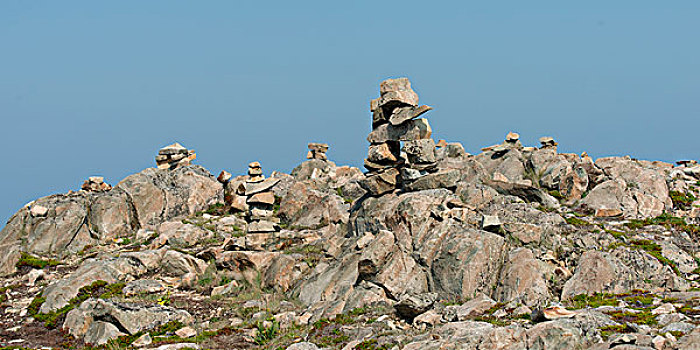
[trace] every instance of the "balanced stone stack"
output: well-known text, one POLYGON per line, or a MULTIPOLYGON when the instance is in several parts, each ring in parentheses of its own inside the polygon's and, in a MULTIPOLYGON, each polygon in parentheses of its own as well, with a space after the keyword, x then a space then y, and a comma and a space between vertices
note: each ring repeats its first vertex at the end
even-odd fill
POLYGON ((81 188, 85 191, 92 192, 102 192, 111 190, 112 186, 104 182, 104 178, 97 176, 90 176, 83 184, 81 188))
POLYGON ((541 146, 541 148, 557 148, 555 147, 559 144, 551 137, 545 136, 546 137, 542 137, 539 139, 541 146))
POLYGON ((244 183, 239 186, 238 193, 246 197, 246 203, 248 207, 247 217, 249 233, 266 233, 278 231, 279 218, 274 217, 274 211, 275 197, 271 189, 280 181, 274 178, 265 179, 259 162, 253 162, 249 164, 248 177, 244 183))
POLYGON ((364 163, 369 172, 361 184, 371 195, 380 195, 398 188, 406 190, 417 190, 410 185, 421 178, 437 171, 436 152, 436 145, 431 137, 432 131, 427 119, 417 118, 433 108, 425 105, 418 106, 418 95, 412 90, 410 81, 406 78, 384 80, 380 86, 380 97, 371 101, 370 109, 373 114, 372 126, 373 130, 366 139, 370 142, 368 156, 364 163))
POLYGON ((307 154, 307 159, 313 159, 326 161, 328 159, 326 153, 329 147, 328 144, 320 143, 309 143, 308 146, 309 150, 307 154))
POLYGON ((190 164, 196 157, 194 150, 189 150, 178 143, 174 143, 174 144, 161 148, 156 158, 157 167, 160 169, 168 169, 172 170, 180 166, 185 166, 190 164))
POLYGON ((249 179, 248 177, 247 182, 253 183, 258 182, 262 182, 265 178, 262 172, 261 166, 259 162, 255 161, 257 162, 253 162, 249 163, 248 168, 248 173, 249 179))

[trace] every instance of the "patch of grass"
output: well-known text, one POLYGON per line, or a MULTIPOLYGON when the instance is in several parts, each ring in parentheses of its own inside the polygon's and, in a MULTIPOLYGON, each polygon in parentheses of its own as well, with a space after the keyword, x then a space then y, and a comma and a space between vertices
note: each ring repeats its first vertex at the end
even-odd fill
POLYGON ((590 225, 590 223, 586 221, 580 219, 576 217, 568 217, 570 218, 566 218, 565 220, 567 223, 568 224, 576 226, 586 226, 590 225))
POLYGON ((59 261, 53 259, 45 260, 29 255, 28 253, 22 252, 19 260, 16 264, 17 268, 25 267, 29 267, 37 269, 43 269, 47 267, 51 267, 61 265, 63 264, 59 261))
POLYGON ((296 246, 285 250, 285 254, 300 254, 304 256, 302 259, 308 266, 312 268, 316 266, 321 259, 323 258, 324 254, 322 248, 314 245, 304 245, 302 246, 296 246))
POLYGON ((270 325, 266 326, 264 321, 258 321, 256 325, 257 332, 255 337, 254 342, 259 345, 264 345, 277 336, 279 332, 279 322, 272 318, 268 320, 269 324, 270 325))
POLYGON ((676 275, 682 276, 675 262, 663 256, 661 252, 662 250, 661 246, 650 240, 642 239, 631 240, 629 244, 621 242, 615 242, 611 244, 606 248, 610 251, 622 246, 626 246, 632 249, 642 250, 646 252, 650 255, 658 260, 662 264, 668 266, 673 270, 676 275))
POLYGON ((574 296, 571 300, 570 304, 573 308, 578 309, 587 308, 585 307, 596 308, 602 306, 614 306, 618 304, 618 299, 615 295, 607 293, 596 293, 592 295, 581 294, 574 296))
POLYGON ((344 203, 352 203, 353 201, 353 199, 345 196, 342 190, 342 188, 338 187, 336 190, 337 195, 343 199, 344 203))
POLYGON ((626 333, 630 333, 634 332, 634 329, 628 325, 626 324, 622 324, 624 325, 613 325, 604 327, 600 329, 601 335, 605 341, 606 340, 613 334, 626 333))
POLYGON ((653 325, 657 324, 656 316, 652 314, 650 309, 645 309, 638 312, 620 312, 622 311, 606 313, 613 318, 616 322, 621 323, 631 323, 649 325, 653 325))
POLYGON ((8 299, 6 292, 18 286, 14 285, 8 285, 10 286, 2 287, 0 289, 0 304, 1 304, 7 301, 8 299))
POLYGON ((700 235, 700 225, 688 224, 686 223, 685 219, 679 217, 675 217, 667 213, 666 213, 654 218, 649 218, 642 220, 638 220, 634 219, 624 225, 629 228, 634 229, 640 229, 649 225, 661 225, 668 229, 674 229, 686 232, 692 235, 700 235))
POLYGON ((509 323, 508 321, 491 316, 478 316, 471 318, 471 320, 481 322, 487 322, 499 327, 507 326, 509 323))
POLYGON ((124 283, 109 284, 103 280, 98 280, 89 285, 80 288, 76 297, 72 298, 67 305, 57 310, 52 311, 48 313, 39 313, 41 305, 45 302, 45 298, 41 297, 37 297, 32 301, 28 307, 28 314, 38 321, 43 322, 47 328, 52 329, 60 325, 68 312, 79 306, 81 303, 90 298, 97 298, 106 299, 121 295, 124 283))
POLYGON ((665 257, 661 253, 662 247, 650 240, 633 240, 629 243, 632 247, 643 250, 655 258, 664 265, 670 266, 676 275, 681 275, 675 262, 665 257))
POLYGON ((557 190, 551 190, 547 192, 553 197, 560 200, 566 198, 557 190))
POLYGON ((353 348, 356 350, 387 350, 393 348, 393 347, 398 345, 398 344, 391 342, 393 343, 387 343, 379 345, 377 339, 367 339, 369 340, 365 340, 358 344, 353 348))
POLYGON ((538 210, 549 213, 550 212, 556 212, 556 209, 554 208, 546 207, 542 205, 539 205, 535 208, 538 210))
POLYGON ((698 199, 691 194, 687 193, 683 193, 678 191, 670 191, 668 196, 670 196, 674 206, 682 210, 688 210, 692 208, 693 202, 698 199))
POLYGON ((627 233, 625 232, 618 231, 605 229, 605 233, 606 232, 613 236, 614 238, 619 239, 628 238, 627 233))

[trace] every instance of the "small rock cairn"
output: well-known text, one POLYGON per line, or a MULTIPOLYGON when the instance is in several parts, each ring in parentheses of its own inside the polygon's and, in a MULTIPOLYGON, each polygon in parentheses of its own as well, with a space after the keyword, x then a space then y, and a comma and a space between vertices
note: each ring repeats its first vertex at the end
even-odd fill
POLYGON ((246 202, 248 209, 246 215, 249 233, 267 233, 279 231, 279 218, 274 217, 274 211, 275 197, 272 189, 279 181, 279 179, 271 178, 266 180, 262 173, 262 169, 260 163, 256 161, 249 164, 248 169, 248 177, 245 182, 240 185, 238 189, 238 194, 246 197, 246 202))
POLYGON ((417 118, 433 108, 426 105, 418 106, 418 95, 412 90, 410 81, 406 78, 384 80, 380 85, 380 97, 371 101, 370 109, 373 114, 372 125, 373 129, 367 139, 370 143, 367 159, 363 163, 369 171, 365 180, 360 183, 373 196, 384 194, 436 171, 436 146, 434 141, 431 137, 432 131, 427 119, 417 118))
POLYGON ((558 144, 552 137, 546 136, 545 137, 541 137, 539 140, 541 147, 539 148, 556 148, 558 144))
POLYGON ((309 150, 307 154, 307 159, 313 159, 325 161, 328 159, 326 153, 329 147, 328 144, 320 143, 309 143, 308 148, 309 150))
POLYGON ((168 169, 172 170, 178 167, 188 165, 196 158, 196 154, 194 150, 189 150, 178 143, 174 143, 160 149, 155 159, 159 169, 168 169))
POLYGON ((102 192, 111 190, 112 186, 104 182, 104 178, 99 176, 90 176, 83 184, 81 188, 85 191, 92 192, 102 192))

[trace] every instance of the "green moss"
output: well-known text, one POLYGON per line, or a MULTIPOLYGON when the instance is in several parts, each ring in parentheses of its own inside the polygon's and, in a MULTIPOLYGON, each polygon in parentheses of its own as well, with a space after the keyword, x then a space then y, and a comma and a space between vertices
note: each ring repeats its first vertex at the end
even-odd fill
POLYGON ((259 320, 256 325, 257 332, 254 339, 254 342, 259 345, 264 345, 277 336, 279 332, 279 322, 273 319, 269 320, 270 325, 265 327, 265 322, 259 320))
POLYGON ((556 212, 556 209, 554 208, 546 207, 542 205, 539 205, 535 208, 543 212, 556 212))
POLYGON ((38 321, 43 322, 46 327, 52 329, 57 327, 63 320, 66 314, 78 306, 84 301, 90 298, 103 298, 101 299, 111 298, 121 294, 124 287, 124 283, 116 283, 111 285, 104 281, 98 280, 89 285, 80 288, 77 295, 69 301, 67 305, 57 310, 52 311, 48 313, 39 313, 41 305, 46 301, 44 297, 38 297, 33 300, 28 307, 28 314, 38 321))
POLYGON ((6 294, 7 291, 17 287, 17 285, 8 285, 10 286, 2 287, 0 289, 0 305, 8 300, 8 298, 6 294))
POLYGON ((586 226, 591 224, 586 221, 582 220, 576 217, 568 217, 570 218, 566 218, 565 220, 568 224, 576 226, 586 226))
POLYGON ((596 293, 592 295, 581 294, 574 296, 571 300, 570 305, 576 309, 586 308, 587 307, 596 308, 602 306, 614 306, 618 304, 618 299, 615 295, 606 293, 596 293))
POLYGON ((638 312, 614 312, 608 313, 616 322, 623 323, 631 323, 649 325, 653 325, 657 324, 656 316, 652 314, 650 309, 644 309, 638 312))
POLYGON ((471 320, 481 322, 485 322, 490 323, 496 326, 501 327, 508 325, 509 323, 508 321, 491 316, 478 316, 471 318, 471 320))
POLYGON ((635 330, 628 325, 624 324, 622 325, 613 325, 604 327, 600 329, 601 335, 606 341, 611 335, 621 333, 631 333, 635 330))
POLYGON ((149 334, 152 336, 160 336, 169 334, 173 334, 176 331, 184 327, 185 325, 181 322, 176 320, 174 321, 170 321, 159 326, 152 332, 149 334))
POLYGON ((555 198, 560 199, 564 199, 565 197, 557 190, 552 190, 548 191, 548 193, 555 198))
POLYGON ((673 229, 686 232, 692 235, 700 235, 700 225, 688 224, 686 223, 685 219, 679 217, 675 217, 667 213, 665 213, 657 217, 640 220, 633 219, 624 225, 632 229, 639 229, 649 225, 661 225, 669 229, 673 229))
POLYGON ((49 260, 45 260, 38 258, 32 256, 26 253, 22 252, 19 260, 16 264, 16 268, 25 267, 29 267, 39 269, 43 269, 49 267, 57 266, 63 264, 59 261, 50 259, 49 260))
POLYGON ((617 231, 613 230, 609 230, 605 229, 605 233, 606 232, 612 235, 613 237, 617 239, 628 238, 627 233, 625 232, 617 231))
POLYGON ((369 340, 365 340, 358 344, 353 348, 356 350, 387 350, 393 348, 393 347, 398 345, 398 344, 391 342, 393 343, 387 343, 380 345, 378 343, 377 339, 367 339, 369 340))
POLYGON ((692 206, 693 203, 697 198, 691 194, 687 193, 683 193, 678 191, 669 191, 669 196, 670 196, 674 206, 680 209, 685 210, 689 210, 692 206))

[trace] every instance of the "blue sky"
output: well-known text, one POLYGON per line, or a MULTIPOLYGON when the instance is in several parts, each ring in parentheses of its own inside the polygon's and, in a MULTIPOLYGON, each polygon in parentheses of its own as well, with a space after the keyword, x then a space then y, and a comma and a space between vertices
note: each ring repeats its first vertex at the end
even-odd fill
POLYGON ((307 141, 329 142, 329 157, 339 164, 360 166, 367 150, 366 136, 370 129, 369 100, 378 95, 378 82, 389 77, 408 76, 423 102, 435 108, 428 115, 436 138, 462 142, 469 153, 478 153, 478 148, 500 142, 508 131, 519 131, 525 144, 534 145, 541 135, 555 136, 562 151, 603 155, 629 155, 645 159, 672 161, 683 158, 700 159, 697 134, 700 126, 700 1, 590 1, 577 3, 556 1, 443 1, 352 1, 266 1, 5 1, 0 2, 0 145, 5 153, 0 189, 0 221, 7 219, 26 202, 41 196, 74 190, 90 175, 104 175, 110 184, 152 165, 158 149, 176 140, 198 152, 197 162, 216 174, 222 169, 241 175, 249 161, 260 160, 266 173, 275 170, 288 172, 305 158, 307 141))

